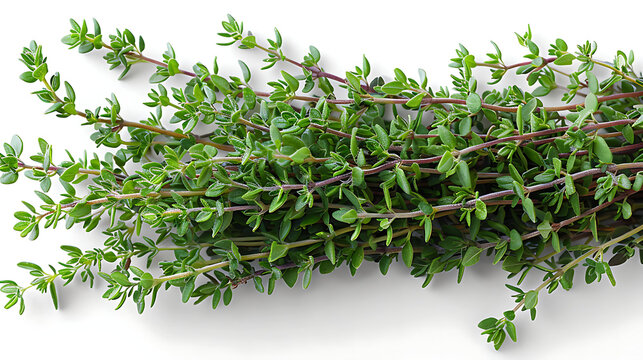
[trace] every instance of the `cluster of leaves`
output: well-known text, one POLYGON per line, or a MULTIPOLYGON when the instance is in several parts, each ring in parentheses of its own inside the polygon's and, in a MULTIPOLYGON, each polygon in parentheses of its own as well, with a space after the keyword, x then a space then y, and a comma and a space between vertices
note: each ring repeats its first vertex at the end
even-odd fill
POLYGON ((96 274, 109 284, 103 298, 119 301, 119 308, 130 297, 140 312, 153 304, 160 289, 179 288, 183 302, 211 300, 213 307, 230 303, 234 288, 251 280, 258 292, 272 293, 280 279, 292 288, 301 276, 304 289, 310 285, 314 269, 326 274, 345 264, 353 275, 365 260, 377 262, 383 275, 394 260, 401 260, 426 287, 437 273, 458 270, 458 279, 485 254, 518 281, 511 288, 518 304, 499 319, 487 318, 478 325, 498 350, 507 336, 516 341, 515 315, 528 309, 534 319, 540 290, 571 289, 575 269, 586 266, 585 282, 600 281, 604 274, 614 284, 611 268, 642 252, 641 197, 643 161, 641 106, 643 84, 632 68, 633 54, 618 53, 613 64, 594 59, 596 44, 585 43, 573 53, 561 38, 549 47, 549 59, 542 56, 529 31, 516 37, 527 50, 527 62, 507 66, 496 43, 488 61, 480 62, 461 45, 450 65, 457 69, 452 90, 429 88, 425 70, 415 80, 396 68, 391 82, 371 75, 368 59, 341 77, 323 71, 320 52, 313 46, 301 62, 288 58, 282 50, 283 40, 278 30, 265 46, 230 15, 223 25, 224 45, 265 52, 267 68, 282 62, 296 68, 299 73, 280 72, 282 77, 268 83, 270 91, 257 90, 250 84, 251 70, 240 60, 241 76, 219 76, 216 58, 212 70, 199 62, 189 71, 181 68, 169 43, 161 61, 144 56, 145 42, 126 29, 103 39, 98 22, 94 21, 94 34, 88 33, 86 22, 75 22, 63 42, 82 53, 101 50, 110 68, 121 68, 123 77, 136 62, 156 65, 146 106, 152 109, 148 118, 136 121, 122 118, 119 100, 111 94, 106 105, 80 111, 72 85, 64 82, 65 94, 60 95, 60 74, 50 74, 41 46, 33 42, 20 55, 28 70, 20 76, 26 82, 43 84, 35 93, 59 117, 79 117, 96 131, 89 137, 98 145, 116 149, 102 159, 95 155, 53 163, 51 144, 39 138, 40 152, 24 160, 22 140, 17 136, 5 144, 0 159, 1 182, 11 184, 22 174, 40 183, 38 207, 24 201, 27 210, 15 212, 19 234, 36 239, 41 227, 55 227, 63 219, 67 228, 80 224, 87 231, 95 230, 101 219, 109 219, 104 246, 87 251, 63 245, 70 259, 46 274, 37 264, 19 263, 35 278, 27 287, 5 280, 0 290, 8 295, 7 309, 19 303, 21 314, 24 309, 23 292, 31 287, 50 292, 56 305, 55 278, 72 281, 77 274, 92 285, 96 274), (515 86, 478 91, 474 68, 490 67, 493 86, 512 68, 537 89, 515 86), (530 271, 543 273, 543 286, 527 291, 518 288, 530 271), (547 107, 540 98, 560 90, 564 105, 547 107), (188 79, 182 87, 167 88, 162 83, 174 75, 188 79), (56 177, 64 190, 57 202, 48 193, 56 177), (601 80, 593 73, 595 67, 608 67, 612 74, 601 80), (347 91, 348 97, 339 99, 332 84, 347 91), (198 124, 210 126, 210 133, 194 133, 198 124), (414 116, 401 117, 400 109, 410 110, 414 116), (82 186, 89 194, 78 196, 76 187, 82 186), (579 104, 566 104, 579 97, 585 97, 579 104), (107 263, 114 264, 109 272, 101 271, 107 263), (141 258, 147 259, 138 267, 132 264, 141 258))

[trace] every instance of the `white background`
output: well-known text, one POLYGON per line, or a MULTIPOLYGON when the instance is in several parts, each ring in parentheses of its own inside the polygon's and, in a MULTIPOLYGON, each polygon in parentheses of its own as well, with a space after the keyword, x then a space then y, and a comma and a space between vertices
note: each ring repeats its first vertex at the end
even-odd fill
MULTIPOLYGON (((19 317, 15 309, 0 312, 0 345, 4 351, 30 358, 47 354, 65 354, 69 358, 133 358, 147 355, 159 359, 185 357, 311 359, 342 358, 481 358, 485 359, 638 358, 643 324, 640 306, 643 291, 640 265, 636 259, 613 269, 618 283, 614 289, 605 281, 587 287, 578 273, 573 291, 541 295, 536 322, 529 321, 527 313, 517 315, 518 344, 508 341, 498 353, 479 336, 478 321, 489 316, 498 316, 513 305, 503 272, 484 261, 466 272, 463 282, 457 286, 454 273, 440 274, 426 290, 398 262, 384 278, 373 264, 364 264, 353 278, 345 267, 325 276, 315 274, 309 290, 289 289, 282 282, 272 296, 257 293, 250 284, 236 289, 231 306, 212 311, 207 303, 197 306, 182 304, 177 290, 161 293, 156 307, 139 316, 131 302, 115 313, 113 303, 101 299, 104 283, 93 289, 77 282, 59 291, 61 309, 54 312, 49 298, 34 291, 27 295, 27 312, 19 317)), ((145 100, 146 81, 154 68, 144 65, 134 68, 125 81, 116 81, 117 72, 109 72, 98 54, 83 55, 67 50, 59 40, 67 31, 69 17, 101 20, 104 34, 125 26, 146 38, 148 55, 159 58, 167 41, 173 44, 183 69, 199 60, 211 67, 213 56, 218 55, 223 74, 240 74, 235 60, 242 57, 253 70, 261 66, 259 53, 215 46, 221 21, 229 11, 260 39, 271 36, 275 25, 283 34, 286 50, 292 58, 301 58, 312 43, 321 51, 325 70, 339 74, 361 63, 362 53, 369 57, 374 73, 391 78, 393 68, 399 67, 415 78, 417 66, 426 69, 431 86, 450 85, 448 64, 458 43, 466 45, 480 59, 492 49, 489 40, 495 40, 504 52, 506 63, 523 61, 513 31, 524 32, 530 23, 542 52, 559 36, 571 45, 588 39, 599 42, 598 56, 610 61, 616 49, 635 50, 641 57, 640 22, 635 20, 643 8, 638 1, 623 1, 606 3, 543 1, 529 3, 460 1, 447 4, 424 2, 372 2, 326 1, 267 2, 111 1, 89 6, 86 2, 13 2, 5 4, 0 17, 0 69, 1 141, 8 141, 14 133, 24 138, 27 155, 36 152, 36 139, 43 136, 54 145, 56 159, 62 159, 66 148, 76 155, 94 147, 88 136, 92 129, 80 127, 78 118, 60 119, 42 114, 46 106, 29 94, 37 85, 22 83, 17 77, 24 69, 17 59, 21 48, 34 38, 44 45, 51 71, 58 71, 75 86, 79 103, 92 109, 113 91, 118 95, 127 119, 141 119, 149 111, 139 103, 145 100)), ((16 185, 0 187, 0 277, 28 281, 25 271, 14 265, 25 260, 46 264, 63 260, 62 243, 90 248, 102 245, 100 232, 86 234, 79 228, 42 231, 39 239, 32 243, 13 232, 13 212, 21 208, 20 199, 38 202, 32 191, 38 184, 21 179, 16 185)), ((276 73, 252 74, 256 89, 268 89, 263 83, 276 73)), ((540 280, 532 277, 524 288, 536 287, 540 280)), ((483 80, 488 70, 476 69, 483 80)), ((292 74, 298 71, 284 65, 292 74)))

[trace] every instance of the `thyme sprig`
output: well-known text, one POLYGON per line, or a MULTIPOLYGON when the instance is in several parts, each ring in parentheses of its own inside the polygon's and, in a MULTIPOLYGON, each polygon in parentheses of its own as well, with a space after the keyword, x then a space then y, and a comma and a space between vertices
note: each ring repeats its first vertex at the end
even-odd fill
POLYGON ((51 143, 39 138, 39 153, 24 158, 22 138, 14 135, 0 154, 1 183, 14 184, 21 174, 39 183, 39 205, 23 202, 27 210, 15 212, 19 236, 37 239, 42 228, 80 224, 86 231, 96 231, 101 219, 109 219, 103 245, 86 251, 74 246, 61 246, 68 258, 47 270, 30 262, 18 263, 34 277, 26 287, 5 279, 0 288, 8 297, 6 309, 18 304, 20 314, 25 311, 24 295, 31 287, 50 294, 57 308, 56 278, 69 283, 78 276, 92 286, 96 275, 109 284, 103 298, 117 301, 119 309, 130 298, 141 312, 153 305, 160 289, 179 288, 183 302, 230 303, 234 288, 252 281, 257 291, 272 293, 279 279, 292 288, 301 276, 304 289, 310 285, 314 269, 326 274, 345 264, 353 275, 365 260, 377 262, 383 275, 394 260, 401 260, 426 287, 436 274, 457 269, 459 278, 484 255, 507 272, 517 305, 498 318, 487 318, 478 325, 497 350, 507 337, 516 342, 515 316, 520 311, 529 311, 533 320, 542 290, 571 289, 575 271, 584 265, 586 283, 600 281, 604 275, 615 285, 612 268, 641 253, 641 189, 643 185, 642 114, 643 81, 632 68, 634 55, 619 51, 612 62, 595 58, 597 44, 586 42, 571 50, 563 39, 557 39, 544 54, 532 39, 531 29, 516 36, 527 60, 507 65, 497 44, 482 62, 461 45, 451 60, 453 87, 430 88, 425 71, 419 69, 417 80, 395 68, 392 79, 372 75, 368 58, 341 76, 324 70, 320 51, 312 45, 301 60, 284 53, 281 32, 262 42, 230 15, 222 24, 223 45, 264 53, 265 69, 284 63, 279 77, 255 90, 250 68, 240 60, 240 76, 219 74, 216 58, 212 66, 180 64, 171 44, 159 59, 145 53, 145 40, 126 29, 104 37, 99 23, 94 20, 91 34, 87 22, 73 21, 63 43, 84 53, 100 51, 111 69, 121 69, 121 79, 137 64, 154 65, 146 106, 153 110, 147 119, 123 119, 119 100, 112 94, 96 108, 81 109, 72 86, 50 71, 41 45, 31 41, 19 58, 27 68, 20 79, 41 86, 34 93, 58 118, 77 117, 93 127, 92 142, 113 149, 104 157, 86 154, 54 162, 51 143), (496 84, 513 70, 536 88, 532 91, 513 85, 502 88, 496 84), (543 284, 526 292, 519 287, 530 272, 542 272, 543 284), (490 90, 478 91, 477 67, 491 70, 490 90), (57 197, 48 194, 56 177, 65 191, 57 197), (163 83, 175 75, 185 82, 181 87, 166 87, 163 83), (560 104, 545 104, 544 96, 559 93, 560 104), (612 73, 600 80, 593 68, 605 68, 612 73), (171 260, 155 260, 158 253, 167 251, 171 260), (209 127, 207 134, 196 133, 197 124, 209 127), (77 195, 78 186, 86 189, 87 195, 77 195), (415 115, 402 118, 400 109, 415 115), (156 235, 145 237, 143 228, 156 235))

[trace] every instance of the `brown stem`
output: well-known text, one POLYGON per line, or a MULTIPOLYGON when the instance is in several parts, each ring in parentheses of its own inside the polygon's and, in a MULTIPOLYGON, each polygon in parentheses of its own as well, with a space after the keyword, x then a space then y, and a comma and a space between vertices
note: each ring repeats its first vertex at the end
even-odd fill
MULTIPOLYGON (((494 64, 480 63, 476 63, 477 66, 494 68, 497 69, 502 69, 507 70, 522 66, 528 65, 532 64, 532 61, 525 61, 527 62, 514 63, 516 64, 508 65, 494 64)), ((543 65, 546 65, 556 60, 558 58, 556 57, 552 57, 550 58, 543 58, 543 65)))
MULTIPOLYGON (((643 148, 643 142, 638 142, 640 143, 637 143, 625 146, 613 148, 610 148, 610 151, 614 154, 619 154, 632 152, 639 149, 643 148)), ((587 150, 580 150, 574 153, 577 155, 585 155, 589 153, 589 151, 587 150)), ((568 157, 573 153, 561 153, 557 156, 564 158, 568 157)))
MULTIPOLYGON (((610 206, 611 205, 633 194, 637 193, 636 191, 630 190, 620 195, 615 197, 613 200, 602 203, 602 204, 587 210, 579 215, 570 218, 559 222, 551 224, 552 231, 557 231, 561 228, 595 213, 610 206)), ((522 240, 526 240, 540 235, 540 231, 534 231, 529 233, 528 233, 521 236, 522 240)), ((509 241, 508 236, 505 240, 509 241)))
MULTIPOLYGON (((306 66, 298 62, 287 57, 283 57, 283 61, 284 60, 300 68, 305 69, 311 72, 313 76, 318 78, 323 77, 330 79, 343 84, 348 84, 347 80, 343 78, 333 74, 325 72, 318 68, 310 66, 306 66)), ((256 47, 266 52, 274 55, 279 58, 282 58, 281 55, 274 51, 257 44, 256 47)), ((368 85, 361 84, 361 88, 368 92, 375 93, 375 90, 368 85)))
MULTIPOLYGON (((18 163, 18 167, 25 169, 32 169, 44 171, 46 170, 42 166, 28 165, 19 160, 18 163)), ((100 170, 93 170, 82 168, 78 170, 78 173, 100 176, 100 170)), ((46 172, 57 172, 61 170, 66 170, 66 168, 59 167, 55 166, 49 166, 46 172)), ((122 181, 124 179, 123 175, 119 174, 113 174, 122 181)))
MULTIPOLYGON (((202 207, 196 207, 198 208, 182 209, 171 209, 164 212, 159 215, 163 216, 181 214, 184 212, 191 213, 208 209, 208 208, 202 207)), ((263 210, 259 206, 251 205, 240 205, 238 206, 225 207, 223 211, 228 212, 243 211, 250 210, 263 210)), ((209 209, 210 210, 216 210, 214 209, 209 209)))
MULTIPOLYGON (((550 135, 556 133, 566 131, 571 127, 567 126, 559 128, 539 131, 521 135, 511 136, 490 141, 477 145, 471 146, 461 150, 455 150, 454 153, 461 155, 477 151, 508 141, 522 141, 541 136, 550 135)), ((610 127, 615 126, 633 123, 636 120, 626 119, 624 120, 618 120, 610 122, 592 124, 582 128, 584 131, 610 127)), ((410 164, 414 163, 423 164, 436 162, 440 161, 443 155, 419 159, 411 159, 401 160, 401 164, 410 164)), ((577 129, 577 127, 573 127, 573 129, 577 129)))
MULTIPOLYGON (((614 132, 610 133, 602 133, 596 134, 599 136, 605 138, 609 138, 623 136, 623 132, 614 132)), ((530 142, 536 146, 537 146, 548 143, 553 142, 557 139, 555 138, 547 138, 549 139, 534 140, 530 142)), ((636 135, 643 134, 643 130, 636 130, 633 132, 635 136, 636 135)), ((520 145, 528 143, 524 142, 520 145)), ((601 123, 604 124, 608 124, 606 123, 601 123)), ((594 124, 592 125, 596 125, 598 124, 594 124)))
MULTIPOLYGON (((177 132, 144 124, 141 123, 122 120, 117 121, 119 127, 125 127, 138 128, 164 135, 180 139, 186 139, 190 138, 190 135, 177 132)), ((230 145, 215 143, 208 139, 204 139, 199 137, 195 137, 196 142, 205 144, 210 145, 220 150, 227 151, 235 151, 234 147, 230 145)), ((96 118, 96 121, 100 123, 112 124, 111 119, 96 118)), ((87 118, 87 114, 80 112, 76 114, 82 117, 87 118)))
MULTIPOLYGON (((423 105, 434 104, 451 104, 466 105, 466 100, 447 98, 437 98, 425 97, 422 101, 423 105)), ((409 100, 405 98, 376 98, 366 94, 365 100, 382 104, 404 104, 409 100)), ((599 103, 611 100, 643 96, 643 90, 638 92, 624 93, 610 95, 597 98, 599 103)), ((536 111, 544 110, 550 112, 557 111, 574 110, 578 107, 584 107, 584 103, 537 108, 536 111)), ((481 107, 496 111, 517 113, 518 107, 511 107, 501 106, 483 103, 481 107)), ((167 64, 144 56, 141 54, 130 52, 126 55, 167 68, 167 64)), ((351 99, 326 99, 327 102, 333 104, 344 104, 349 105, 356 102, 351 99)), ((294 96, 292 99, 313 102, 318 102, 320 98, 308 96, 294 96)), ((178 70, 182 74, 193 77, 198 77, 195 73, 184 70, 178 70)), ((269 97, 271 93, 254 91, 256 95, 262 97, 269 97)), ((304 66, 291 60, 295 65, 304 66)), ((105 47, 112 50, 108 45, 104 44, 105 47)), ((522 65, 515 64, 517 67, 522 65)))
MULTIPOLYGON (((94 205, 104 203, 113 200, 121 200, 134 199, 146 197, 172 197, 171 193, 175 193, 181 196, 200 196, 205 195, 206 190, 199 191, 178 191, 174 192, 170 191, 164 192, 154 192, 144 195, 142 193, 120 194, 115 194, 112 196, 96 199, 86 201, 85 204, 90 205, 94 205)), ((61 205, 59 209, 64 209, 74 207, 82 201, 76 201, 66 204, 61 205)), ((56 211, 49 211, 44 213, 37 216, 38 219, 40 219, 55 212, 56 211)))
MULTIPOLYGON (((433 206, 434 213, 451 210, 455 210, 465 208, 471 208, 475 206, 477 200, 486 201, 515 194, 514 189, 499 191, 483 195, 477 199, 473 199, 463 203, 433 206)), ((596 168, 590 169, 569 175, 575 180, 588 176, 608 172, 614 172, 626 169, 643 169, 643 161, 636 163, 631 163, 615 164, 607 166, 606 170, 596 168)), ((364 212, 356 214, 358 218, 411 218, 425 215, 423 211, 419 211, 396 213, 372 213, 364 212)), ((547 183, 524 187, 524 193, 527 194, 546 189, 565 182, 565 178, 563 177, 547 183)))

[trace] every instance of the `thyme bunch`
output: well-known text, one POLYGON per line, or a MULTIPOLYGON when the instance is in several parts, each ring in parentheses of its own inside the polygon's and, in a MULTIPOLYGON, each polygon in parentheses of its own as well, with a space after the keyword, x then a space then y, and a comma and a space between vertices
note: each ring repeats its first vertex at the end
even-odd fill
POLYGON ((515 315, 527 310, 533 320, 541 293, 572 288, 575 272, 583 270, 586 283, 607 279, 615 285, 611 269, 640 253, 642 261, 641 189, 643 182, 642 111, 643 81, 633 68, 634 54, 619 51, 611 62, 594 58, 597 46, 589 41, 572 49, 560 38, 544 52, 532 39, 531 29, 516 36, 527 61, 507 65, 497 44, 482 62, 461 45, 452 61, 452 87, 430 88, 424 69, 414 78, 395 68, 392 81, 372 74, 369 59, 340 75, 328 73, 322 67, 320 51, 312 45, 301 61, 284 54, 282 36, 276 28, 273 37, 261 42, 230 15, 222 24, 222 44, 265 53, 265 69, 283 63, 288 70, 258 89, 251 85, 251 69, 241 60, 239 75, 221 75, 215 58, 212 66, 180 64, 171 44, 158 60, 145 55, 145 40, 126 29, 104 37, 96 19, 91 34, 87 22, 71 21, 71 30, 61 41, 82 53, 100 51, 108 65, 123 77, 138 63, 154 65, 146 119, 125 119, 118 98, 113 94, 101 105, 78 104, 73 86, 49 69, 42 46, 32 41, 19 56, 27 68, 20 78, 41 88, 33 93, 50 107, 44 112, 63 118, 75 118, 95 130, 89 138, 97 145, 114 149, 102 158, 95 154, 53 160, 51 143, 38 138, 40 152, 25 158, 21 137, 13 136, 0 155, 1 183, 12 184, 22 175, 39 183, 40 205, 23 202, 27 209, 15 212, 16 232, 33 240, 45 228, 82 226, 86 231, 102 231, 104 244, 89 250, 63 245, 67 259, 45 269, 31 262, 18 263, 35 278, 26 287, 5 279, 0 289, 8 298, 5 308, 25 310, 24 295, 31 287, 50 295, 58 307, 55 279, 93 283, 97 275, 109 285, 102 297, 118 302, 118 309, 130 298, 141 312, 154 305, 159 290, 179 289, 183 302, 229 304, 235 287, 251 282, 259 292, 272 293, 278 280, 292 287, 301 276, 304 289, 310 285, 313 271, 328 273, 345 264, 353 275, 364 261, 375 261, 385 276, 393 260, 400 261, 427 286, 438 272, 458 271, 458 280, 485 255, 518 281, 505 285, 514 292, 515 306, 498 318, 490 317, 477 324, 497 350, 508 336, 516 342, 515 315), (536 89, 497 86, 505 74, 514 71, 536 89), (475 75, 482 67, 491 70, 490 90, 479 91, 475 75), (535 289, 524 290, 519 287, 530 272, 539 272, 544 282, 535 289), (184 86, 169 88, 162 84, 171 77, 184 79, 184 86), (551 93, 561 95, 559 104, 545 104, 542 99, 551 93), (49 193, 53 180, 65 190, 54 199, 49 193), (610 75, 599 78, 595 69, 606 68, 610 75), (196 125, 206 125, 210 132, 198 133, 196 125), (97 230, 101 219, 109 220, 108 227, 97 230), (172 260, 156 260, 162 252, 172 260), (78 196, 78 187, 89 192, 78 196))

